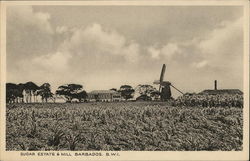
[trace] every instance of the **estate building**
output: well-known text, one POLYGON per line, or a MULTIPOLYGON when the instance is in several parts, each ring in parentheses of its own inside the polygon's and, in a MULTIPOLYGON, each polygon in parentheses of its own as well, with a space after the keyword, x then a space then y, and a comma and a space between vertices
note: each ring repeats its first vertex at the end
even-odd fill
POLYGON ((121 94, 119 92, 111 90, 95 90, 88 93, 88 100, 91 101, 95 101, 108 102, 121 101, 121 94))

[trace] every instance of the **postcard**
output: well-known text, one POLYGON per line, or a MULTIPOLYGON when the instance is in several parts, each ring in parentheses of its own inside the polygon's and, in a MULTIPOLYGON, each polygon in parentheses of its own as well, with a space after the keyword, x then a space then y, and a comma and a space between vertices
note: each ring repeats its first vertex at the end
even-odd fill
POLYGON ((1 78, 1 106, 0 110, 1 118, 1 151, 0 160, 6 161, 63 160, 185 160, 249 160, 249 1, 245 0, 239 1, 136 1, 1 1, 1 78))

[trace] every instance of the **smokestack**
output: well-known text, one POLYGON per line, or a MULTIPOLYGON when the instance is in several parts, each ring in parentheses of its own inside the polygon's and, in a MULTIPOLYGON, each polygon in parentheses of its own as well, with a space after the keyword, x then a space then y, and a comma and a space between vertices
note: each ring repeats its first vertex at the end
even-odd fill
POLYGON ((217 90, 217 80, 215 80, 214 83, 214 90, 217 90))

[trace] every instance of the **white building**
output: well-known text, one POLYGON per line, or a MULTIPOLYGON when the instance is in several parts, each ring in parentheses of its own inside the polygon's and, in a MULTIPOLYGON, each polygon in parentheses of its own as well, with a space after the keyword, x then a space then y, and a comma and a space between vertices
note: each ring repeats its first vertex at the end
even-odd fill
POLYGON ((121 101, 121 94, 119 92, 111 90, 95 90, 88 93, 88 100, 91 101, 95 101, 108 102, 121 101))

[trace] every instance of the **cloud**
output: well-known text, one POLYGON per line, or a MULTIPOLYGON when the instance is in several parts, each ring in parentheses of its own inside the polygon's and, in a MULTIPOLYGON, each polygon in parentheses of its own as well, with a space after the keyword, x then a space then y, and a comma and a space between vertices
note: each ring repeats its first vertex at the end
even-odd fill
POLYGON ((233 21, 224 21, 220 23, 218 28, 215 29, 208 34, 207 34, 203 40, 201 40, 197 47, 201 52, 202 56, 204 60, 208 61, 210 66, 215 67, 221 69, 226 69, 235 68, 240 71, 241 71, 243 63, 243 24, 243 20, 244 19, 240 18, 233 21))
POLYGON ((243 81, 243 18, 239 18, 234 20, 228 21, 223 21, 217 25, 217 27, 210 32, 205 34, 201 38, 199 42, 196 41, 195 50, 199 52, 195 53, 197 54, 199 53, 200 59, 199 61, 195 60, 191 63, 191 67, 193 67, 195 73, 201 77, 204 81, 208 82, 214 79, 219 80, 220 84, 220 88, 233 88, 231 87, 242 89, 243 81))
POLYGON ((155 59, 159 59, 160 55, 160 50, 155 48, 155 47, 150 46, 149 48, 148 46, 148 52, 150 53, 151 57, 155 59))
POLYGON ((63 44, 67 49, 76 54, 85 54, 91 52, 92 55, 96 55, 105 56, 103 55, 112 56, 120 56, 124 58, 126 60, 132 62, 136 62, 138 58, 139 46, 138 44, 132 41, 128 41, 124 36, 120 34, 115 31, 109 30, 105 31, 101 25, 97 24, 93 24, 85 28, 81 28, 77 30, 75 30, 72 36, 69 41, 67 41, 63 44))
POLYGON ((18 66, 20 60, 31 59, 38 56, 46 54, 50 52, 54 49, 54 43, 53 36, 54 32, 49 20, 50 20, 50 14, 43 12, 35 12, 31 6, 7 6, 7 36, 7 68, 10 68, 12 70, 16 70, 16 68, 20 68, 18 66))
POLYGON ((84 27, 71 29, 71 28, 58 27, 56 31, 67 35, 58 47, 55 52, 51 52, 47 54, 41 55, 31 59, 28 64, 24 62, 22 64, 22 68, 31 69, 32 67, 35 73, 27 72, 27 78, 33 79, 39 79, 37 76, 47 76, 40 79, 40 81, 48 81, 58 85, 65 83, 71 82, 75 83, 78 82, 83 85, 87 84, 91 88, 102 88, 102 86, 110 86, 110 80, 117 80, 116 84, 121 84, 130 73, 128 71, 134 70, 133 66, 139 59, 140 45, 132 40, 127 40, 124 36, 113 30, 105 30, 100 24, 94 24, 84 27), (101 77, 102 83, 98 84, 100 80, 101 77), (127 68, 127 72, 123 70, 127 68))
POLYGON ((123 54, 128 61, 134 63, 138 62, 139 56, 140 48, 139 44, 132 42, 131 44, 126 47, 123 48, 121 53, 123 54))
POLYGON ((110 67, 119 66, 123 64, 132 63, 132 64, 138 61, 139 53, 139 45, 133 41, 129 41, 123 36, 115 31, 110 30, 106 32, 101 25, 97 24, 93 24, 86 27, 70 29, 66 27, 62 26, 56 28, 56 32, 61 33, 70 31, 71 35, 62 42, 58 47, 55 52, 35 57, 31 61, 32 66, 36 66, 36 69, 42 71, 56 74, 66 72, 71 73, 71 75, 79 75, 79 73, 87 73, 96 68, 96 73, 98 68, 103 69, 101 71, 110 70, 110 67), (78 70, 83 69, 85 70, 78 70))
POLYGON ((162 46, 158 45, 148 46, 147 51, 151 57, 156 60, 164 60, 170 62, 168 63, 180 62, 184 65, 199 69, 203 68, 209 70, 216 68, 220 70, 224 70, 228 69, 232 67, 239 69, 239 64, 242 64, 243 50, 243 35, 242 18, 237 18, 239 19, 228 21, 223 21, 216 25, 217 27, 211 31, 187 41, 169 42, 162 46))
POLYGON ((13 21, 19 21, 23 23, 24 25, 37 27, 39 30, 44 31, 49 33, 53 33, 53 30, 49 21, 50 17, 50 14, 42 12, 34 12, 33 8, 30 6, 9 6, 7 10, 8 18, 8 20, 13 21))
POLYGON ((178 53, 180 51, 178 45, 176 44, 170 43, 168 44, 161 49, 162 54, 170 58, 174 56, 174 54, 178 53))
POLYGON ((148 47, 148 49, 147 50, 153 59, 159 59, 161 57, 167 58, 171 60, 175 55, 176 54, 180 53, 180 49, 178 45, 174 43, 169 43, 165 45, 161 48, 153 46, 148 47))
POLYGON ((62 34, 68 31, 68 27, 66 26, 57 26, 56 29, 56 33, 61 34, 62 34))
POLYGON ((242 38, 243 30, 243 24, 242 26, 243 20, 244 19, 240 18, 238 19, 234 21, 224 21, 219 24, 220 27, 215 29, 206 36, 204 40, 200 42, 199 46, 201 50, 202 50, 204 54, 211 54, 213 55, 218 54, 222 55, 223 54, 238 54, 233 52, 239 48, 238 44, 242 44, 243 40, 242 38))
POLYGON ((198 62, 194 62, 192 65, 196 68, 202 68, 206 66, 207 66, 208 62, 205 60, 198 62))
POLYGON ((36 66, 36 68, 39 68, 46 69, 47 72, 62 72, 66 70, 67 70, 68 66, 68 61, 70 57, 70 54, 66 54, 61 52, 57 52, 53 54, 44 55, 33 59, 32 62, 32 66, 36 66))

